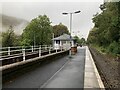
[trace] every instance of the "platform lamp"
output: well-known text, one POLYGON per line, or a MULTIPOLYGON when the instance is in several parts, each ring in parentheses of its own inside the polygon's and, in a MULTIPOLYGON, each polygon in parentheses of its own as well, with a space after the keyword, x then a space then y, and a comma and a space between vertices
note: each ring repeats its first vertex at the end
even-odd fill
POLYGON ((71 58, 71 53, 72 41, 71 30, 72 32, 71 28, 72 30, 72 14, 76 14, 82 12, 80 11, 77 11, 68 13, 65 12, 61 14, 66 15, 70 14, 70 46, 69 55, 71 58))

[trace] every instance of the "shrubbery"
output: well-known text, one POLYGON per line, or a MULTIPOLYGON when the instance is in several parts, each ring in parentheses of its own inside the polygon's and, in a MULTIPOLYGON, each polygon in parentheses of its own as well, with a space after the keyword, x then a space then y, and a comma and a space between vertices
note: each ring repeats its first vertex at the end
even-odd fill
POLYGON ((120 10, 120 8, 117 7, 120 7, 120 2, 107 2, 102 5, 103 6, 105 7, 99 8, 103 11, 100 14, 96 13, 98 14, 94 15, 93 19, 93 23, 95 24, 93 28, 90 32, 88 36, 87 43, 88 41, 88 44, 94 45, 98 47, 96 48, 102 52, 109 53, 116 55, 120 55, 120 13, 118 13, 120 10))
POLYGON ((120 54, 120 44, 114 41, 114 42, 109 45, 108 50, 110 52, 114 54, 120 54))

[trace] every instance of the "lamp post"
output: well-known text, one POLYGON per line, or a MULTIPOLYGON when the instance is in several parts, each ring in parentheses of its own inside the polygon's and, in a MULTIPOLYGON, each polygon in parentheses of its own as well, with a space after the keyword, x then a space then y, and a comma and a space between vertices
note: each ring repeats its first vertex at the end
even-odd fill
POLYGON ((71 53, 72 41, 71 30, 72 32, 72 14, 76 14, 82 12, 80 11, 76 11, 74 12, 67 13, 65 12, 61 14, 65 15, 70 14, 70 46, 69 55, 71 58, 71 53))

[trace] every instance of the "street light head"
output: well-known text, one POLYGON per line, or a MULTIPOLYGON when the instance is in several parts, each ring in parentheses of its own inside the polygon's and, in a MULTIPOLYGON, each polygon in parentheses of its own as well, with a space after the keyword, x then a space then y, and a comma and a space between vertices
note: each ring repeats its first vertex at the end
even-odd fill
POLYGON ((75 11, 77 12, 73 12, 76 13, 80 13, 82 11, 75 11))
POLYGON ((63 13, 61 14, 67 15, 69 13, 63 13))

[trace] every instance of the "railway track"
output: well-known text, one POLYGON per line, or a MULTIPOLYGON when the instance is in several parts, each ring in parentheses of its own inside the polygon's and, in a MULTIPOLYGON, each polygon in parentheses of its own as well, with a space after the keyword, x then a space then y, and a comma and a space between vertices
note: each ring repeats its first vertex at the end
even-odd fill
POLYGON ((97 68, 100 74, 100 75, 105 87, 105 90, 113 90, 113 86, 112 88, 107 77, 105 74, 103 69, 99 63, 98 61, 97 63, 96 57, 98 57, 94 54, 93 49, 94 48, 89 47, 90 51, 95 62, 97 68))

